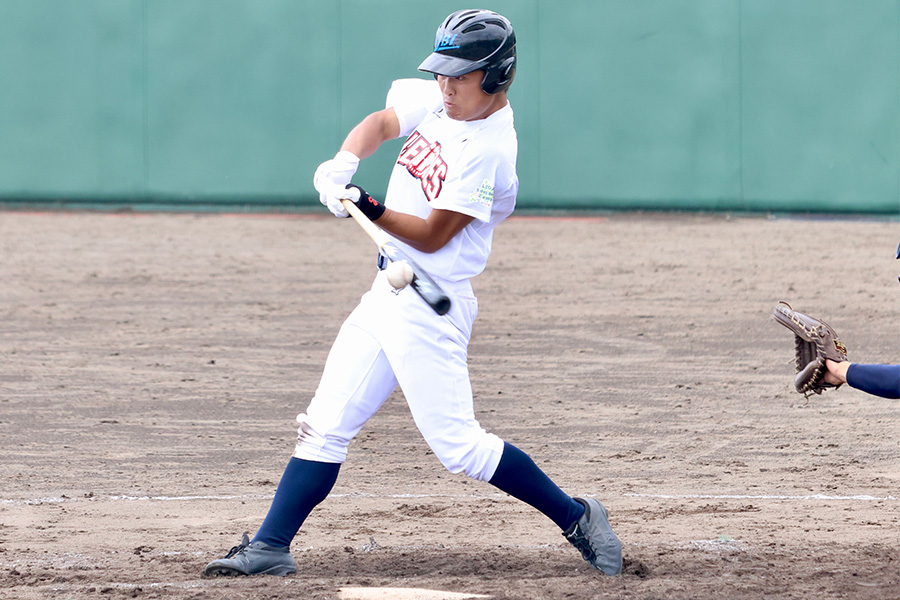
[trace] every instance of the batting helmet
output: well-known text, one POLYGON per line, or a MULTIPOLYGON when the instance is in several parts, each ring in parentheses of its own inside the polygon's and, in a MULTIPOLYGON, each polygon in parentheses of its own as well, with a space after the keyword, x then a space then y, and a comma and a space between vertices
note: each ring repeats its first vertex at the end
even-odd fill
POLYGON ((515 36, 511 23, 504 17, 490 10, 467 9, 453 12, 437 29, 433 53, 422 62, 418 70, 448 77, 456 77, 477 70, 485 70, 481 88, 485 93, 494 94, 506 91, 513 81, 516 64, 515 36))

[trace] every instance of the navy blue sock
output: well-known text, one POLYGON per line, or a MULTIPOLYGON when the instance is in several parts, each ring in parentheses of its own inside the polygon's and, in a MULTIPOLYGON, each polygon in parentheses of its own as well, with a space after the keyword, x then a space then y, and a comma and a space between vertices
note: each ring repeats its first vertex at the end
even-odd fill
POLYGON ((489 483, 518 499, 523 501, 535 508, 551 519, 564 531, 581 518, 585 511, 585 507, 563 492, 534 462, 528 455, 509 443, 505 443, 503 452, 497 469, 489 483))
POLYGON ((282 477, 267 515, 252 541, 260 541, 270 546, 283 547, 289 546, 300 527, 314 507, 324 500, 330 492, 336 481, 340 467, 340 463, 327 463, 304 460, 292 457, 289 462, 282 477))

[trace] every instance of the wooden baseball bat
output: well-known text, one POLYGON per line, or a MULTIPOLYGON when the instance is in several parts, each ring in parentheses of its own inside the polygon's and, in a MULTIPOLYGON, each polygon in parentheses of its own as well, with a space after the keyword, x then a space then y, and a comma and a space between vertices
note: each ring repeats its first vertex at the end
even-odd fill
POLYGON ((393 262, 402 260, 408 263, 413 271, 413 278, 409 284, 428 305, 439 315, 445 315, 451 309, 451 301, 449 297, 431 277, 416 263, 407 255, 390 243, 390 239, 385 232, 365 216, 351 199, 342 199, 341 201, 352 217, 373 241, 381 253, 393 262))

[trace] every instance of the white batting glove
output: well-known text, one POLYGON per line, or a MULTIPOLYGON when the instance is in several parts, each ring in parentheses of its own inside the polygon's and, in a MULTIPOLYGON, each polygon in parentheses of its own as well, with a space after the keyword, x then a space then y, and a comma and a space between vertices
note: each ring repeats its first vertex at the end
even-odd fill
POLYGON ((334 158, 324 162, 318 167, 314 175, 313 183, 315 188, 320 193, 320 202, 325 206, 337 217, 349 217, 348 213, 340 201, 342 197, 346 198, 346 185, 350 182, 358 167, 360 160, 357 156, 348 151, 339 151, 334 158))
POLYGON ((319 201, 327 207, 335 217, 349 217, 350 213, 344 208, 344 204, 340 199, 346 198, 355 202, 359 199, 359 191, 355 188, 348 189, 343 186, 333 185, 323 186, 322 190, 319 194, 319 201))

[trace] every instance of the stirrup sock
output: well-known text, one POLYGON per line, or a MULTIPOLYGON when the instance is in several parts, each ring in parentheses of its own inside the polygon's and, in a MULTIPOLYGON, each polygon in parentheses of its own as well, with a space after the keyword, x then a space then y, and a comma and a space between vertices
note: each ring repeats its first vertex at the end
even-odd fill
POLYGON ((289 546, 300 527, 315 506, 325 499, 335 484, 340 468, 340 463, 327 463, 304 460, 292 457, 286 467, 267 515, 252 541, 260 541, 270 546, 279 547, 289 546))
POLYGON ((533 461, 528 455, 511 444, 504 442, 504 449, 496 471, 489 483, 535 508, 552 520, 564 531, 581 518, 585 511, 585 507, 563 492, 533 461))

